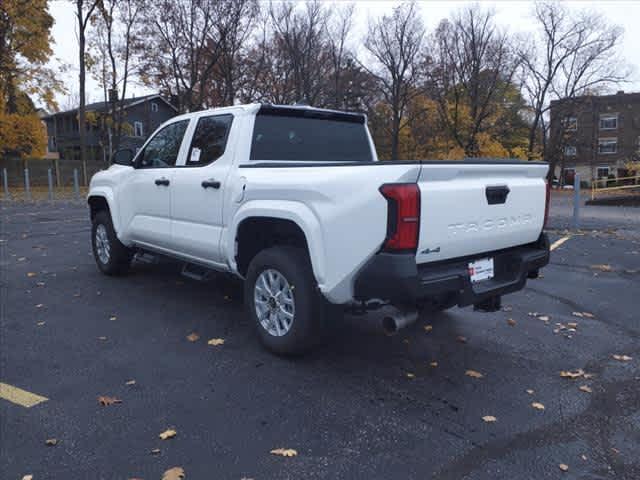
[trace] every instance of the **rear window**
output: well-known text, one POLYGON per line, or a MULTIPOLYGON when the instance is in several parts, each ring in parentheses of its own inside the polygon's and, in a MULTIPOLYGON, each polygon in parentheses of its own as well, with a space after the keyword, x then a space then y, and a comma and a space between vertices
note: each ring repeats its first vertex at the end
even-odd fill
POLYGON ((328 118, 316 118, 309 116, 275 114, 264 114, 260 113, 256 117, 252 140, 250 159, 256 161, 338 162, 345 161, 369 162, 373 161, 372 155, 364 123, 347 120, 328 118))

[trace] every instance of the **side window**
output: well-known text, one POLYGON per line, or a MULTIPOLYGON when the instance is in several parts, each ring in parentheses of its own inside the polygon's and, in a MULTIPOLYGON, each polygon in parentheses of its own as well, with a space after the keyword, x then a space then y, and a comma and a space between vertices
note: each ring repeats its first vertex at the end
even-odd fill
POLYGON ((186 166, 202 166, 212 163, 224 154, 229 132, 233 119, 231 114, 202 117, 198 120, 186 161, 186 166))
POLYGON ((189 120, 183 120, 168 125, 161 130, 151 139, 140 153, 137 162, 138 168, 163 168, 170 167, 175 165, 184 134, 189 123, 189 120))

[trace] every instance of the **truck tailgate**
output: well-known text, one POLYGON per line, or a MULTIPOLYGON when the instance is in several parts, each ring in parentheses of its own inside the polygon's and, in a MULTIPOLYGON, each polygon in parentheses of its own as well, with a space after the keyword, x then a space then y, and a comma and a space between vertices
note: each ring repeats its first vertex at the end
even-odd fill
POLYGON ((423 162, 419 182, 421 202, 419 241, 416 257, 417 264, 473 255, 534 242, 540 234, 544 223, 547 164, 527 162, 501 163, 435 163, 423 162))

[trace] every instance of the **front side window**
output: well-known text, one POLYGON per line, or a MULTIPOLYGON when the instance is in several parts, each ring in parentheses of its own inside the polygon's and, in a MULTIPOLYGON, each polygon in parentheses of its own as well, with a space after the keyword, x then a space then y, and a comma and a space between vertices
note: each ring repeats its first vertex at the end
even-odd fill
POLYGON ((346 161, 355 162, 373 162, 371 149, 362 117, 344 117, 307 113, 284 112, 264 113, 260 112, 256 117, 252 140, 250 159, 254 161, 338 162, 346 161))
POLYGON ((607 166, 602 166, 597 168, 597 178, 607 178, 609 175, 609 167, 607 166))
POLYGON ((134 136, 139 137, 143 137, 144 132, 143 130, 143 126, 142 122, 138 121, 135 121, 134 124, 134 136))
POLYGON ((567 116, 564 123, 566 132, 567 131, 576 131, 577 129, 577 117, 573 116, 567 116))
POLYGON ((600 130, 613 130, 617 129, 618 123, 618 114, 609 114, 605 115, 600 115, 600 130))
POLYGON ((183 120, 168 125, 159 131, 147 144, 140 153, 137 160, 137 164, 138 168, 163 168, 175 166, 184 134, 189 123, 189 120, 183 120))
POLYGON ((617 151, 617 138, 603 138, 599 139, 598 146, 598 153, 603 154, 615 154, 617 151))
POLYGON ((213 162, 223 155, 225 150, 229 132, 233 119, 231 114, 202 117, 198 120, 189 151, 186 164, 188 166, 199 166, 206 165, 213 162))

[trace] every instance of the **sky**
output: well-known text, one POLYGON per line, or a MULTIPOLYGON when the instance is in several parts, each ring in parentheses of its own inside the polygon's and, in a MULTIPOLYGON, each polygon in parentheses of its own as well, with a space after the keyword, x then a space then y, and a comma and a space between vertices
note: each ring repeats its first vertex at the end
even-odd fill
MULTIPOLYGON (((574 0, 565 2, 570 9, 581 10, 586 9, 602 13, 610 23, 622 26, 625 32, 620 51, 625 60, 634 69, 630 82, 617 88, 627 91, 640 91, 640 28, 638 24, 640 17, 640 0, 624 0, 592 1, 574 0)), ((55 68, 66 65, 66 72, 61 75, 68 90, 78 92, 78 59, 77 34, 73 3, 67 0, 50 0, 49 10, 55 21, 52 31, 54 42, 54 56, 50 64, 55 68)), ((530 13, 533 7, 532 2, 523 0, 480 0, 480 6, 495 10, 497 23, 512 33, 526 36, 532 32, 534 26, 530 18, 530 13)), ((432 32, 440 21, 449 16, 457 10, 473 3, 465 0, 427 0, 418 2, 427 32, 432 32)), ((389 13, 400 1, 382 0, 356 1, 354 41, 358 42, 365 32, 369 19, 389 13)), ((102 92, 95 81, 88 76, 87 92, 89 101, 101 101, 103 96, 102 92)), ((153 92, 141 85, 133 85, 128 89, 135 97, 153 92)), ((64 110, 69 104, 69 100, 61 94, 58 98, 59 107, 64 110)))

